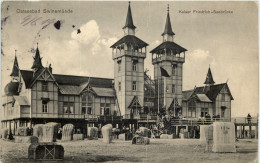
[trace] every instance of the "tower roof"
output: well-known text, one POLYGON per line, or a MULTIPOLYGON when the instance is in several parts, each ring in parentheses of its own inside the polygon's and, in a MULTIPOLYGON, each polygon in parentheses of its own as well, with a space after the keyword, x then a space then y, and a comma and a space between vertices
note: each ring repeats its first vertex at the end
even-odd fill
POLYGON ((142 48, 148 46, 148 44, 137 37, 135 36, 129 35, 127 35, 125 36, 111 46, 110 48, 116 48, 116 47, 121 45, 125 43, 125 44, 130 45, 131 45, 135 48, 142 48))
POLYGON ((186 49, 177 44, 173 42, 167 41, 166 41, 162 43, 155 48, 151 51, 150 52, 150 53, 154 53, 158 54, 162 53, 163 50, 168 49, 172 51, 177 54, 179 54, 183 52, 188 51, 186 49))
POLYGON ((15 57, 12 71, 10 75, 11 76, 18 77, 19 75, 19 68, 17 58, 15 54, 15 57))
POLYGON ((164 32, 163 31, 162 35, 167 34, 171 35, 175 35, 172 30, 172 28, 169 14, 169 5, 168 8, 166 22, 164 32))
POLYGON ((37 42, 36 54, 35 52, 35 57, 33 57, 34 59, 33 66, 30 68, 35 69, 39 69, 43 68, 41 60, 43 58, 40 57, 40 53, 38 48, 38 44, 37 42))
POLYGON ((135 29, 136 28, 133 23, 132 15, 131 10, 130 1, 129 3, 128 10, 126 20, 125 27, 124 25, 123 29, 127 27, 133 29, 135 29))
POLYGON ((213 78, 210 67, 209 67, 208 71, 205 82, 204 83, 204 84, 208 84, 213 85, 215 83, 213 79, 213 78))

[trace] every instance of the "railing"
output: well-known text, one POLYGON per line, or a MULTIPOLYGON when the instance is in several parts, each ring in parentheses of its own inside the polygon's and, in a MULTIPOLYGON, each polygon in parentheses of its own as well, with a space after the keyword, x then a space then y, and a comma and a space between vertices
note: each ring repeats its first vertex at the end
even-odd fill
POLYGON ((118 116, 108 115, 101 115, 103 116, 99 116, 99 120, 102 121, 121 121, 122 120, 122 116, 118 116))
POLYGON ((157 62, 166 60, 173 61, 181 62, 185 62, 185 58, 181 57, 171 56, 164 56, 166 55, 156 58, 154 58, 153 57, 152 62, 157 62))
POLYGON ((146 57, 146 53, 142 52, 138 52, 123 50, 119 51, 119 50, 115 52, 114 52, 112 56, 114 58, 112 59, 117 58, 123 56, 123 55, 137 57, 141 57, 145 58, 146 57))
POLYGON ((129 119, 144 120, 157 120, 157 116, 156 115, 144 114, 132 115, 132 116, 129 114, 125 114, 123 117, 123 119, 129 119))
POLYGON ((230 122, 230 120, 229 119, 221 118, 216 118, 204 119, 192 118, 189 118, 185 119, 172 119, 171 122, 172 125, 209 125, 213 123, 214 122, 230 122))
POLYGON ((232 120, 230 120, 236 124, 257 124, 258 122, 258 117, 249 117, 251 118, 243 117, 235 117, 237 118, 232 118, 232 120))

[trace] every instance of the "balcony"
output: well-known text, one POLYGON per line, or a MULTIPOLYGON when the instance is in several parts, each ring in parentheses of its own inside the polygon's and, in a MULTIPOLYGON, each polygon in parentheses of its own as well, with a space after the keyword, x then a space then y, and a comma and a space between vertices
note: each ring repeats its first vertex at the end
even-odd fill
POLYGON ((132 118, 130 114, 127 114, 123 116, 123 119, 135 119, 141 121, 156 121, 157 119, 157 115, 144 114, 134 115, 133 114, 132 118))
POLYGON ((212 122, 230 122, 230 119, 220 118, 214 118, 206 119, 190 118, 176 119, 178 118, 174 119, 171 119, 171 124, 172 126, 177 125, 209 125, 214 123, 212 122))
POLYGON ((185 58, 183 57, 177 57, 174 55, 169 56, 167 55, 168 56, 163 55, 163 56, 157 58, 153 58, 152 61, 153 64, 158 62, 165 61, 171 61, 180 62, 184 63, 185 62, 185 58))
POLYGON ((108 115, 100 115, 99 117, 98 115, 98 120, 101 121, 108 122, 106 121, 110 122, 117 121, 121 121, 122 120, 122 116, 118 116, 108 115))
POLYGON ((84 116, 86 121, 87 120, 93 122, 97 122, 98 120, 98 116, 97 115, 85 114, 84 116))
POLYGON ((125 56, 135 57, 139 57, 146 58, 146 53, 140 52, 136 52, 124 50, 119 51, 119 50, 115 52, 113 52, 112 57, 113 59, 117 59, 116 58, 126 55, 125 56))

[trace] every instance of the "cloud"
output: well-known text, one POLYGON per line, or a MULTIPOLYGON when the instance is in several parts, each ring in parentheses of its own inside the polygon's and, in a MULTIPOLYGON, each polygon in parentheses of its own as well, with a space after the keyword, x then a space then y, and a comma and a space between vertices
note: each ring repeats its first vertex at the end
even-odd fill
POLYGON ((96 21, 95 20, 91 20, 89 21, 85 24, 80 27, 80 29, 81 33, 77 34, 77 30, 74 30, 71 34, 72 39, 76 40, 80 43, 88 45, 89 44, 95 43, 100 37, 99 27, 96 21))
POLYGON ((183 74, 184 86, 184 90, 193 88, 196 84, 196 86, 200 86, 203 85, 209 65, 214 68, 212 70, 213 72, 213 79, 214 77, 214 69, 216 63, 215 59, 210 52, 210 51, 202 49, 197 49, 185 55, 185 62, 183 65, 184 72, 183 74), (204 72, 206 73, 202 73, 198 74, 198 72, 204 72))

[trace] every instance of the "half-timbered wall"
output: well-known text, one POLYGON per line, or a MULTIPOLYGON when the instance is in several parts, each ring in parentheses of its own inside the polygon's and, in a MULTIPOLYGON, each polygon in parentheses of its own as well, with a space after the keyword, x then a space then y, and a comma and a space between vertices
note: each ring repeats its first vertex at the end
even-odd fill
POLYGON ((56 84, 52 81, 46 81, 47 87, 47 90, 42 90, 42 85, 45 81, 39 80, 35 82, 36 83, 32 86, 31 95, 32 93, 31 102, 31 116, 37 118, 58 118, 58 88, 56 84), (47 111, 43 111, 43 101, 46 100, 47 102, 47 111))
POLYGON ((218 95, 216 99, 215 105, 215 109, 216 115, 220 115, 220 117, 224 119, 231 120, 231 97, 228 91, 225 85, 225 88, 224 86, 218 95))

